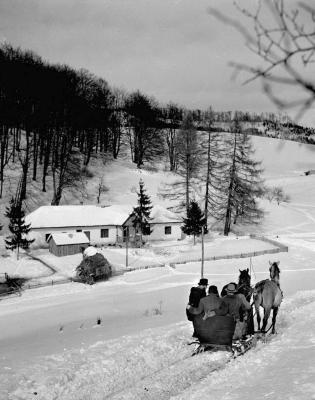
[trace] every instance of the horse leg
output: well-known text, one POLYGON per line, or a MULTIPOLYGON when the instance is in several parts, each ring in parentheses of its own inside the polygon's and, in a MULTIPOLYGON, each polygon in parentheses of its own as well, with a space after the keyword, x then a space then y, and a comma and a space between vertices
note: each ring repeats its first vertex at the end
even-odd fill
POLYGON ((261 331, 264 332, 265 332, 265 331, 268 321, 270 315, 271 309, 270 307, 264 309, 264 315, 262 329, 261 331))
POLYGON ((278 307, 274 307, 273 309, 272 324, 272 334, 275 334, 275 329, 276 319, 278 311, 278 307))
POLYGON ((255 300, 255 305, 256 317, 257 321, 258 331, 260 331, 260 325, 261 321, 260 312, 260 307, 259 302, 258 304, 255 300))
POLYGON ((253 309, 251 309, 249 315, 248 314, 247 327, 247 334, 253 335, 252 334, 254 333, 254 322, 253 313, 253 309))

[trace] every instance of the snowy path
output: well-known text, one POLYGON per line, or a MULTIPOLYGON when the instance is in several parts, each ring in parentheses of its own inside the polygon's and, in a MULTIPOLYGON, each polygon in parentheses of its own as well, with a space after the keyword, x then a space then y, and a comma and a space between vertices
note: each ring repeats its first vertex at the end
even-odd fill
POLYGON ((170 325, 166 327, 146 330, 141 333, 95 344, 60 354, 37 358, 12 378, 11 373, 3 374, 1 388, 5 380, 11 392, 0 391, 0 397, 10 400, 21 399, 29 400, 34 398, 43 400, 64 399, 70 400, 137 399, 205 399, 211 393, 211 399, 251 400, 254 386, 256 398, 289 399, 315 399, 315 386, 313 382, 315 351, 315 291, 298 293, 283 304, 278 324, 278 334, 269 344, 259 343, 256 348, 233 361, 228 352, 206 353, 190 358, 192 348, 186 344, 192 330, 188 322, 170 325))
POLYGON ((267 345, 261 345, 229 364, 224 370, 210 376, 196 386, 192 386, 185 392, 174 398, 184 400, 202 400, 211 392, 211 399, 230 400, 249 400, 253 398, 253 392, 258 400, 263 398, 277 400, 287 399, 294 400, 308 400, 315 399, 315 385, 314 381, 315 367, 315 291, 301 293, 295 296, 283 305, 278 327, 279 334, 267 345))

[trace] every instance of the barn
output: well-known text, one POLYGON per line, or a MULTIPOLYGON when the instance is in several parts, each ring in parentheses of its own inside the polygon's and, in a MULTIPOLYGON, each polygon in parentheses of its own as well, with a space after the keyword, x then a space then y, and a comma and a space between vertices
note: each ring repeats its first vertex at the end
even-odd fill
POLYGON ((53 233, 49 236, 47 240, 49 247, 49 251, 53 254, 58 257, 71 255, 83 252, 89 245, 89 239, 84 233, 80 232, 73 233, 53 233))

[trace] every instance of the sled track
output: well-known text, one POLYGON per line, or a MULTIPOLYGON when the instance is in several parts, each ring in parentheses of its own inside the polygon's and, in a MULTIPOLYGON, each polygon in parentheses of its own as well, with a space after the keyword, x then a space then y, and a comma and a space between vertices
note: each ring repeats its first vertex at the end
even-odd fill
POLYGON ((153 399, 166 400, 179 394, 192 385, 214 373, 224 369, 230 362, 235 360, 240 354, 236 358, 233 354, 226 351, 218 351, 214 352, 208 351, 197 354, 193 357, 192 348, 190 354, 165 366, 159 368, 153 372, 142 376, 124 387, 105 396, 104 399, 118 400, 121 399, 153 399))
POLYGON ((213 366, 209 366, 210 356, 214 353, 206 352, 193 358, 191 354, 181 359, 160 368, 153 372, 146 375, 142 376, 131 384, 120 389, 105 396, 104 399, 110 399, 114 400, 123 399, 148 399, 157 398, 161 400, 169 399, 172 396, 177 395, 188 387, 193 383, 208 376, 209 374, 224 368, 229 361, 233 360, 232 354, 225 358, 221 356, 222 362, 214 361, 213 366), (181 386, 178 385, 178 376, 181 376, 181 386), (175 380, 177 386, 172 386, 175 380), (192 364, 190 368, 188 366, 189 362, 192 364), (199 362, 196 362, 197 358, 199 362))

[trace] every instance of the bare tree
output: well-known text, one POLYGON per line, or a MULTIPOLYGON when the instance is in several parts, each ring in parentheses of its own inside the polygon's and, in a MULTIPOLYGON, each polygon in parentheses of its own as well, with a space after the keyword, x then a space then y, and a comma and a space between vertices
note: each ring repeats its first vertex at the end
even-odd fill
POLYGON ((144 95, 138 91, 128 96, 125 105, 125 110, 128 114, 128 127, 127 134, 129 138, 132 160, 140 169, 143 164, 146 161, 150 162, 160 158, 164 151, 162 130, 160 128, 158 104, 157 106, 155 100, 144 95))
POLYGON ((111 151, 114 159, 117 159, 121 146, 122 138, 124 130, 124 127, 126 123, 126 114, 124 110, 127 95, 125 91, 119 88, 115 88, 111 91, 113 92, 112 97, 112 105, 113 109, 109 121, 109 129, 110 133, 109 136, 111 151))
POLYGON ((236 28, 244 37, 249 50, 255 54, 263 62, 258 66, 253 66, 246 63, 235 62, 231 64, 237 72, 243 71, 250 74, 245 83, 261 79, 264 91, 273 102, 281 109, 297 109, 296 119, 300 118, 312 105, 315 101, 315 83, 311 68, 315 60, 315 8, 304 2, 300 2, 294 10, 283 0, 266 0, 258 2, 258 6, 254 12, 236 5, 238 11, 252 23, 252 29, 248 29, 237 20, 229 17, 211 8, 210 13, 226 23, 236 28), (294 89, 294 100, 288 100, 287 93, 283 92, 282 87, 294 89))
POLYGON ((283 188, 278 186, 274 187, 270 189, 271 194, 272 192, 273 198, 277 203, 279 206, 281 202, 283 202, 288 203, 290 200, 290 196, 284 192, 283 188))
POLYGON ((213 131, 214 113, 211 107, 203 114, 203 124, 206 131, 206 137, 202 144, 206 151, 205 173, 203 175, 205 189, 204 204, 205 226, 207 230, 208 222, 208 214, 215 214, 218 203, 221 203, 221 199, 220 194, 222 186, 222 172, 224 171, 223 150, 221 145, 222 143, 222 136, 217 132, 213 131))
POLYGON ((83 184, 83 177, 81 171, 81 158, 79 152, 74 150, 72 147, 72 140, 71 136, 64 133, 61 137, 60 141, 55 140, 60 137, 56 135, 55 139, 53 142, 52 163, 51 167, 53 182, 53 198, 50 205, 59 205, 64 191, 66 189, 81 188, 83 184))
POLYGON ((103 176, 99 178, 99 180, 97 188, 97 204, 101 203, 100 202, 101 197, 102 193, 104 193, 108 191, 108 188, 105 186, 104 181, 104 176, 103 176))
POLYGON ((160 193, 163 198, 170 199, 178 203, 178 205, 174 208, 179 211, 185 209, 187 214, 191 199, 194 199, 195 192, 199 185, 200 181, 198 176, 202 165, 204 151, 199 142, 198 141, 197 132, 194 126, 192 113, 188 112, 184 118, 177 135, 177 167, 175 173, 177 178, 170 184, 166 184, 160 193))
POLYGON ((263 190, 261 175, 262 170, 259 162, 253 159, 253 151, 251 142, 249 136, 240 132, 240 128, 237 120, 234 120, 231 128, 232 134, 226 138, 226 142, 228 166, 225 181, 223 185, 222 191, 226 191, 225 199, 222 203, 221 208, 218 213, 217 219, 222 219, 222 213, 224 216, 224 235, 228 235, 231 230, 231 223, 236 224, 239 218, 243 224, 248 224, 258 223, 263 216, 263 212, 259 207, 257 203, 257 198, 262 196, 263 190))
POLYGON ((171 103, 167 105, 167 119, 166 138, 170 167, 170 171, 175 171, 177 166, 177 129, 181 122, 182 114, 182 110, 175 104, 171 103))
POLYGON ((9 146, 9 138, 10 134, 9 132, 9 128, 7 127, 2 126, 1 128, 0 126, 0 199, 2 196, 3 192, 4 178, 4 174, 6 166, 9 164, 10 159, 12 155, 12 151, 10 151, 9 146))

